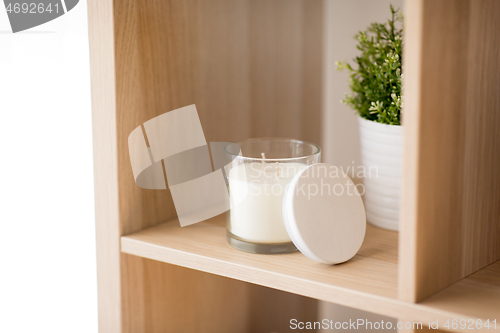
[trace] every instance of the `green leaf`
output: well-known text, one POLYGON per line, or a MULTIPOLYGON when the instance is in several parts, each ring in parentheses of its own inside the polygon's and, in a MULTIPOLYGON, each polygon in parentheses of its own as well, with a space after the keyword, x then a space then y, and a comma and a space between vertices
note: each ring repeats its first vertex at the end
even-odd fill
POLYGON ((402 90, 402 82, 403 76, 401 67, 402 59, 402 31, 403 17, 400 10, 396 9, 391 5, 391 18, 385 23, 371 23, 366 30, 358 32, 354 37, 358 42, 357 48, 361 54, 354 59, 355 67, 347 62, 336 62, 337 70, 347 70, 349 74, 349 86, 352 94, 347 94, 342 102, 348 105, 358 113, 361 117, 378 122, 395 125, 401 125, 401 108, 403 103, 402 90))

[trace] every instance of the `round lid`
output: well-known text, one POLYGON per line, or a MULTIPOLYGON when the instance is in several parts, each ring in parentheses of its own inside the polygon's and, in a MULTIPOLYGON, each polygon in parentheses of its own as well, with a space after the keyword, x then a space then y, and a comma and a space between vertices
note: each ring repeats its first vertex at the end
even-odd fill
POLYGON ((295 175, 284 193, 283 206, 283 217, 288 234, 295 245, 304 255, 313 260, 324 264, 337 264, 347 261, 357 253, 364 239, 366 227, 366 219, 364 206, 360 195, 351 179, 339 168, 325 163, 309 165, 295 175))

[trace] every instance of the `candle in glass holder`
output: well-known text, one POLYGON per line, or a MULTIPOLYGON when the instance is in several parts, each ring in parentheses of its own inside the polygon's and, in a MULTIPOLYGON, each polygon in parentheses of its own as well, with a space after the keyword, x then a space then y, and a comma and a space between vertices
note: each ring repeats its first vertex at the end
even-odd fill
POLYGON ((286 187, 297 173, 307 165, 320 162, 320 149, 315 145, 296 140, 284 139, 252 139, 229 145, 226 149, 232 161, 226 170, 227 174, 230 200, 230 209, 227 215, 228 243, 234 247, 248 252, 263 253, 285 253, 295 251, 296 249, 289 237, 284 224, 282 208, 283 197, 286 187))
POLYGON ((231 169, 228 178, 231 209, 229 213, 231 222, 231 233, 236 236, 252 242, 263 243, 285 243, 291 241, 285 228, 282 215, 282 202, 285 189, 295 174, 303 168, 306 164, 294 163, 286 163, 279 165, 273 165, 269 163, 246 163, 231 169), (244 198, 240 201, 236 198, 244 198))

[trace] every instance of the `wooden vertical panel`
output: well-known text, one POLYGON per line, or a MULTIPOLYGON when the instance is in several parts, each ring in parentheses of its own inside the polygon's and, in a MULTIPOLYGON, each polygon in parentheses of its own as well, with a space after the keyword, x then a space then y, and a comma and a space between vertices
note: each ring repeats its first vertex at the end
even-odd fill
MULTIPOLYGON (((230 119, 237 102, 244 104, 245 98, 238 90, 241 86, 232 81, 248 82, 238 73, 231 77, 229 59, 235 60, 235 53, 228 50, 227 41, 232 33, 238 34, 239 30, 232 30, 226 26, 234 8, 236 16, 243 14, 227 1, 214 2, 211 10, 198 1, 123 1, 115 4, 116 70, 118 128, 118 147, 120 190, 120 227, 122 235, 144 228, 175 216, 175 211, 169 191, 151 191, 138 188, 131 177, 127 138, 132 129, 146 121, 165 112, 193 103, 197 104, 207 140, 211 140, 212 133, 227 133, 232 129, 222 122, 225 115, 230 119)), ((221 331, 246 332, 247 300, 246 296, 247 284, 155 262, 123 255, 121 262, 121 314, 122 332, 189 332, 196 331, 217 332, 221 331)), ((246 112, 242 108, 237 114, 244 117, 246 112)))
POLYGON ((500 150, 494 148, 498 142, 496 130, 500 125, 500 119, 497 111, 500 107, 498 96, 500 71, 498 54, 500 46, 497 36, 500 32, 496 18, 500 17, 500 8, 492 1, 444 0, 434 1, 407 1, 403 70, 405 77, 405 107, 402 120, 405 128, 402 222, 400 237, 400 298, 409 301, 419 301, 500 258, 499 197, 500 186, 496 166, 500 156, 500 150))
MULTIPOLYGON (((223 313, 233 319, 218 327, 208 325, 206 331, 230 330, 243 332, 245 326, 236 324, 236 319, 242 322, 248 306, 247 285, 243 283, 222 283, 218 277, 189 271, 120 254, 118 238, 175 216, 175 211, 169 191, 145 190, 135 186, 129 160, 127 138, 132 130, 146 121, 165 112, 193 103, 197 105, 207 141, 232 141, 256 135, 288 136, 309 139, 318 134, 313 125, 320 118, 319 93, 311 90, 315 81, 321 81, 321 68, 306 48, 321 49, 321 40, 312 38, 302 44, 302 35, 311 36, 322 24, 312 24, 313 30, 304 25, 316 16, 321 19, 321 0, 314 0, 305 5, 299 0, 274 2, 269 12, 266 3, 243 0, 183 1, 179 0, 159 1, 129 0, 114 2, 107 0, 89 0, 90 38, 91 46, 98 252, 100 331, 105 332, 150 332, 179 328, 179 323, 195 314, 200 323, 207 322, 223 313), (188 284, 180 286, 173 283, 183 281, 177 274, 186 277, 185 283, 210 286, 212 291, 202 294, 206 297, 188 316, 173 306, 175 300, 184 300, 183 308, 195 300, 183 298, 188 284), (256 126, 266 114, 255 109, 272 113, 264 127, 256 126), (301 124, 306 112, 311 116, 305 129, 301 124), (261 29, 262 18, 266 20, 268 29, 261 29), (209 308, 210 301, 224 306, 209 308), (307 79, 312 85, 303 82, 303 73, 307 73, 307 79)), ((290 305, 302 305, 302 297, 290 296, 290 305)))
POLYGON ((118 185, 117 137, 116 124, 115 75, 113 11, 112 1, 97 1, 88 1, 90 53, 92 106, 93 146, 94 160, 94 178, 96 229, 96 236, 98 292, 98 306, 99 314, 98 321, 99 331, 113 333, 121 331, 120 287, 119 204, 118 185))
POLYGON ((466 125, 464 155, 464 185, 463 207, 464 211, 462 230, 462 255, 463 261, 462 276, 467 275, 495 261, 500 259, 500 177, 498 173, 500 169, 500 15, 500 2, 492 0, 486 1, 471 1, 469 23, 469 40, 467 69, 466 110, 465 121, 466 125))
POLYGON ((277 0, 273 1, 262 0, 250 1, 250 47, 253 53, 250 60, 251 100, 251 105, 254 117, 252 117, 252 136, 274 136, 291 137, 301 132, 300 115, 302 99, 301 93, 302 83, 301 58, 302 32, 302 1, 277 0))
MULTIPOLYGON (((153 14, 156 11, 166 11, 158 2, 146 2, 127 0, 115 3, 115 54, 116 102, 118 146, 120 220, 120 235, 127 234, 169 218, 175 217, 175 211, 169 190, 150 190, 139 188, 131 177, 131 168, 128 150, 128 136, 132 130, 146 121, 171 109, 191 104, 191 91, 189 69, 189 43, 181 37, 193 35, 195 33, 176 19, 169 20, 165 29, 174 29, 178 34, 171 37, 153 30, 159 28, 153 14), (164 87, 162 93, 164 97, 160 99, 159 92, 160 87, 164 87), (165 51, 162 56, 154 49, 165 51), (143 24, 149 19, 150 25, 143 24), (179 53, 174 53, 174 48, 179 53)), ((169 10, 189 11, 188 3, 183 8, 175 2, 171 2, 169 10)))
POLYGON ((323 2, 316 0, 311 1, 293 0, 254 0, 249 2, 250 27, 249 34, 249 44, 251 52, 250 67, 252 127, 251 137, 273 136, 278 137, 290 137, 320 143, 322 83, 322 70, 323 2))
POLYGON ((420 125, 419 111, 422 107, 420 98, 422 91, 420 81, 422 44, 423 32, 421 27, 423 18, 423 1, 405 1, 406 18, 404 24, 404 37, 405 43, 403 53, 403 73, 406 77, 404 89, 405 102, 402 123, 404 129, 402 176, 403 182, 402 186, 401 199, 398 266, 399 270, 398 283, 398 295, 400 299, 414 301, 416 296, 416 283, 417 279, 416 272, 417 267, 416 262, 417 241, 416 237, 417 231, 417 208, 418 174, 417 170, 419 154, 417 154, 419 147, 418 132, 420 125))
POLYGON ((321 130, 322 126, 323 108, 323 85, 325 72, 324 67, 324 41, 325 43, 324 22, 325 17, 324 13, 326 5, 321 1, 304 1, 302 24, 304 28, 302 46, 302 61, 301 65, 302 73, 302 85, 301 124, 301 139, 306 140, 321 145, 324 137, 321 130))
POLYGON ((348 307, 333 303, 323 301, 319 303, 318 317, 319 321, 326 318, 330 321, 329 325, 323 327, 318 331, 321 333, 329 333, 337 331, 361 331, 365 333, 377 333, 381 331, 389 332, 389 329, 384 329, 390 326, 394 329, 397 327, 397 320, 393 318, 365 311, 355 308, 348 307), (363 320, 363 324, 356 328, 343 329, 339 327, 335 328, 335 323, 339 322, 340 323, 352 321, 356 322, 359 318, 363 320), (381 323, 382 320, 384 323, 384 327, 378 326, 378 329, 373 327, 376 322, 381 323))
MULTIPOLYGON (((251 285, 249 289, 250 297, 250 301, 249 305, 250 309, 249 316, 250 321, 248 327, 249 332, 288 332, 291 328, 290 320, 295 319, 299 322, 313 322, 318 320, 317 311, 318 313, 318 301, 314 299, 256 285, 251 285)), ((308 332, 315 332, 318 330, 308 330, 308 332)))
POLYGON ((126 306, 123 316, 123 332, 142 332, 153 333, 176 332, 182 333, 199 332, 248 332, 250 309, 250 305, 247 284, 243 282, 159 262, 129 255, 123 254, 122 263, 129 270, 123 276, 123 285, 133 288, 134 292, 124 290, 123 297, 123 302, 126 306))
POLYGON ((198 33, 197 41, 198 49, 196 56, 195 91, 196 102, 207 141, 236 141, 250 136, 252 115, 250 93, 250 57, 252 56, 248 38, 250 32, 249 19, 249 0, 211 0, 209 1, 199 1, 197 29, 198 33))
POLYGON ((405 106, 402 123, 405 127, 405 138, 403 170, 403 185, 400 266, 400 292, 403 299, 413 301, 427 296, 460 278, 460 231, 461 205, 457 205, 461 197, 462 185, 462 173, 463 119, 465 99, 465 70, 458 70, 466 61, 466 44, 462 45, 467 39, 467 1, 436 1, 433 6, 425 1, 408 1, 403 71, 405 76, 405 106))

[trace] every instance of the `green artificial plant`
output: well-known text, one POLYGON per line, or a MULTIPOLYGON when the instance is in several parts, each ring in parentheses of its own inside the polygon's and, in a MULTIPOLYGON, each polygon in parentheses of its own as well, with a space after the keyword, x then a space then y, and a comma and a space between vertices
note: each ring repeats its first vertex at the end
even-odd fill
POLYGON ((358 42, 357 48, 362 53, 354 59, 358 67, 352 67, 348 62, 337 62, 337 70, 345 69, 349 71, 351 94, 346 94, 343 102, 355 110, 363 118, 384 124, 401 125, 401 108, 403 103, 402 94, 402 82, 403 74, 401 70, 402 52, 402 28, 403 18, 401 12, 390 5, 392 16, 386 23, 372 23, 365 31, 361 31, 354 37, 358 42))

